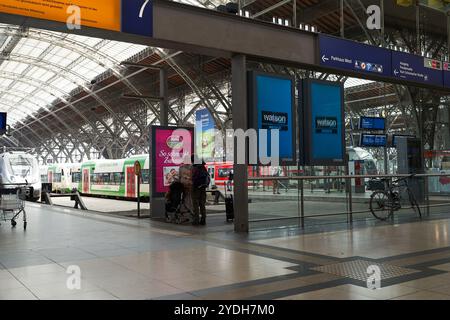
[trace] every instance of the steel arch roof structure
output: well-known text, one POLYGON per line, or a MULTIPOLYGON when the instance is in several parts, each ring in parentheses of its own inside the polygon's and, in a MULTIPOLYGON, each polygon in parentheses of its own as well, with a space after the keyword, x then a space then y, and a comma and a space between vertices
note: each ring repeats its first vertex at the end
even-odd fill
MULTIPOLYGON (((12 125, 13 136, 1 138, 4 144, 13 147, 24 147, 35 148, 42 162, 52 161, 71 162, 100 157, 117 158, 148 151, 148 128, 159 121, 159 103, 148 99, 125 99, 122 95, 137 96, 157 96, 159 87, 159 72, 152 69, 120 64, 124 61, 146 65, 156 65, 168 69, 170 107, 169 112, 169 122, 173 124, 191 125, 195 110, 206 107, 212 114, 219 128, 230 128, 231 115, 230 59, 216 58, 187 53, 56 32, 0 24, 0 110, 8 112, 12 125)), ((317 73, 312 76, 345 82, 348 113, 358 115, 368 109, 377 111, 382 106, 402 106, 407 96, 404 90, 395 85, 317 73)), ((339 30, 340 18, 336 0, 295 0, 300 21, 318 26, 318 30, 335 35, 339 30)), ((346 36, 362 41, 373 42, 377 37, 360 26, 365 17, 363 0, 345 0, 346 6, 344 12, 346 36)), ((269 0, 241 0, 242 10, 248 10, 259 19, 269 21, 274 17, 290 18, 293 1, 269 0)), ((410 21, 396 21, 396 12, 386 20, 388 31, 386 38, 389 44, 407 46, 410 39, 396 30, 397 22, 406 30, 411 27, 410 21)), ((221 0, 181 0, 180 2, 212 9, 229 1, 221 0)), ((393 127, 407 123, 411 114, 401 114, 401 107, 396 107, 392 115, 393 127)), ((426 46, 436 54, 443 54, 442 39, 438 33, 426 46)), ((275 72, 297 73, 302 71, 261 64, 256 67, 275 72)))

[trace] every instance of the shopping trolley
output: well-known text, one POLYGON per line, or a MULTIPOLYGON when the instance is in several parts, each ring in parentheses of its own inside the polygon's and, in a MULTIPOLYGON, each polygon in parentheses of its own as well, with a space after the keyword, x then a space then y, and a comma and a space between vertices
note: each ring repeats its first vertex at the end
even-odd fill
POLYGON ((16 189, 4 189, 0 191, 0 220, 6 221, 10 220, 13 228, 17 225, 17 219, 22 212, 23 218, 23 224, 24 230, 26 230, 27 224, 27 218, 25 208, 26 188, 18 188, 16 189))

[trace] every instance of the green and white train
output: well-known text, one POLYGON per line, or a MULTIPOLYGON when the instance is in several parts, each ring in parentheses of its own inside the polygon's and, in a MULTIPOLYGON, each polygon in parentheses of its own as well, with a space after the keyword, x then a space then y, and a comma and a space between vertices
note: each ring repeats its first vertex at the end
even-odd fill
POLYGON ((92 160, 77 164, 56 164, 48 166, 42 166, 40 169, 42 183, 52 183, 52 192, 59 193, 68 193, 75 189, 83 195, 101 196, 105 197, 135 199, 137 198, 137 194, 138 178, 135 173, 134 163, 139 160, 142 170, 140 192, 141 197, 149 197, 149 155, 137 155, 126 159, 106 160, 92 160))

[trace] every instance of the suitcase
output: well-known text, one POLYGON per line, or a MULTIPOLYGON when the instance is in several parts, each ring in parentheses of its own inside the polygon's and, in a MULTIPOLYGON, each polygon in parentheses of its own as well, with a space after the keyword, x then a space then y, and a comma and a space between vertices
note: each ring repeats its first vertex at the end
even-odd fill
POLYGON ((225 199, 226 216, 226 220, 227 222, 235 220, 234 219, 234 208, 233 197, 231 196, 226 198, 225 199))

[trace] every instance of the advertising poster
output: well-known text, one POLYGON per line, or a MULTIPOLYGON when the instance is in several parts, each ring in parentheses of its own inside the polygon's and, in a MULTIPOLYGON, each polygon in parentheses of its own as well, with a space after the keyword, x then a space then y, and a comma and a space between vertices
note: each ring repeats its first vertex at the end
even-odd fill
POLYGON ((303 109, 304 113, 303 117, 305 134, 305 157, 306 165, 322 165, 326 166, 343 165, 345 162, 345 131, 344 114, 343 87, 340 83, 315 80, 305 80, 303 86, 304 92, 303 109))
POLYGON ((186 163, 190 163, 190 158, 193 151, 193 132, 192 128, 169 127, 153 126, 152 131, 152 189, 153 196, 162 196, 167 192, 170 185, 173 181, 180 180, 180 176, 179 167, 186 163), (183 134, 179 134, 178 129, 184 129, 183 134), (182 162, 178 161, 183 158, 182 162))
MULTIPOLYGON (((250 117, 249 124, 249 128, 262 129, 268 129, 267 149, 269 157, 273 156, 271 153, 271 143, 272 145, 270 130, 279 129, 279 155, 280 163, 287 164, 295 163, 295 134, 296 132, 294 110, 294 79, 288 76, 269 74, 252 71, 249 75, 251 83, 249 87, 251 91, 249 94, 250 100, 250 108, 249 113, 250 117)), ((258 142, 259 140, 259 130, 258 132, 258 142)))
POLYGON ((69 7, 76 6, 80 8, 81 25, 91 27, 116 31, 121 31, 121 0, 98 0, 94 1, 88 0, 56 1, 33 1, 11 0, 2 0, 0 4, 0 12, 36 18, 66 23, 70 17, 76 12, 69 7))
POLYGON ((49 0, 35 0, 31 1, 19 0, 2 0, 0 3, 0 12, 10 14, 18 15, 40 19, 54 21, 62 23, 79 24, 83 26, 141 35, 151 37, 153 34, 153 0, 73 0, 69 1, 49 0))
POLYGON ((196 111, 195 116, 196 120, 195 133, 195 148, 197 155, 205 161, 210 161, 214 160, 215 154, 215 120, 207 108, 196 111))

